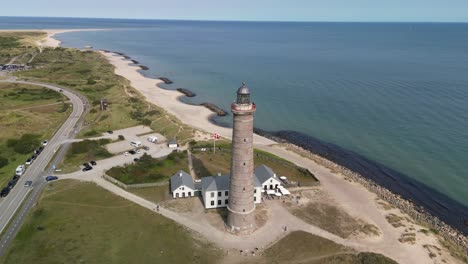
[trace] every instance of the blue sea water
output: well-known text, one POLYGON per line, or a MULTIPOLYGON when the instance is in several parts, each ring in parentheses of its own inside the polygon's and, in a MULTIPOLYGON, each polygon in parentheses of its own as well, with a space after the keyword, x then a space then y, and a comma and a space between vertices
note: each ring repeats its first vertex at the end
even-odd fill
MULTIPOLYGON (((96 48, 123 52, 151 69, 143 74, 152 77, 168 77, 175 82, 166 88, 188 88, 198 95, 186 101, 191 103, 212 102, 226 109, 235 97, 235 91, 242 81, 246 81, 258 108, 255 121, 256 128, 271 131, 287 131, 280 134, 300 144, 316 146, 315 142, 329 146, 323 150, 338 159, 345 159, 361 166, 369 178, 376 177, 382 182, 403 180, 412 184, 398 187, 405 190, 411 199, 425 201, 427 207, 434 203, 441 204, 447 214, 455 213, 458 219, 467 219, 468 191, 468 44, 468 24, 414 23, 298 23, 216 22, 37 18, 0 18, 0 28, 114 28, 110 31, 66 33, 56 36, 67 47, 83 47, 90 44, 96 48), (368 162, 379 165, 371 169, 363 164, 368 162)), ((219 123, 230 124, 230 117, 216 119, 219 123)), ((440 210, 435 206, 432 211, 440 210)))

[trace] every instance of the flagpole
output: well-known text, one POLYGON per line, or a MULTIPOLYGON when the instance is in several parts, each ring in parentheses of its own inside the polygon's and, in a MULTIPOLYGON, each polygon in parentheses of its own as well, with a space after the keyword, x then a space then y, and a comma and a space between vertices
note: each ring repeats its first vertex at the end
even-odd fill
POLYGON ((213 147, 214 145, 213 150, 214 155, 215 153, 215 147, 216 137, 214 134, 213 139, 213 147))

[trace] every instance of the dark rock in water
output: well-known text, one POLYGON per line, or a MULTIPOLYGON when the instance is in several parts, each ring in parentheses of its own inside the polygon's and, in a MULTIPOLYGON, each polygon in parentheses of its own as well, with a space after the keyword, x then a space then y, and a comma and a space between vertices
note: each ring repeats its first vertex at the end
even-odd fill
POLYGON ((116 54, 121 56, 125 56, 125 54, 120 52, 113 52, 116 54))
POLYGON ((143 70, 148 70, 149 68, 148 67, 143 65, 139 65, 139 67, 143 70))
POLYGON ((131 60, 131 62, 135 64, 139 64, 139 62, 135 60, 131 60))
POLYGON ((131 59, 131 57, 126 55, 122 56, 126 59, 131 59))
POLYGON ((169 79, 165 77, 161 77, 158 79, 162 80, 165 84, 172 84, 173 82, 169 79))
POLYGON ((211 103, 203 103, 199 105, 202 105, 214 112, 219 116, 226 116, 227 114, 227 112, 221 108, 211 103))
POLYGON ((101 50, 102 52, 107 53, 111 53, 111 51, 107 50, 101 50))
POLYGON ((188 97, 195 97, 196 95, 196 94, 189 90, 184 88, 177 88, 177 92, 178 91, 184 94, 188 97))

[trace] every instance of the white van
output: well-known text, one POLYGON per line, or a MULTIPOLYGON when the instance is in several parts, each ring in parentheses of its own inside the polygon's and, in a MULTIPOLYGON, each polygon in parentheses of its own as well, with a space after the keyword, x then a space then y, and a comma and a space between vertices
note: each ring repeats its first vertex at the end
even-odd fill
POLYGON ((132 141, 130 144, 135 147, 139 147, 143 144, 139 141, 132 141))
POLYGON ((22 176, 25 170, 25 165, 20 165, 16 168, 16 172, 15 174, 19 176, 22 176))

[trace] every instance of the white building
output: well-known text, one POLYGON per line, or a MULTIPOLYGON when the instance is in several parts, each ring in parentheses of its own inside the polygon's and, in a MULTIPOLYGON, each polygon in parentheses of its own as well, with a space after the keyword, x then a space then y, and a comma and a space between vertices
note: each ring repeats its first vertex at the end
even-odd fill
MULTIPOLYGON (((202 178, 200 183, 194 184, 192 177, 184 171, 180 171, 170 178, 172 197, 175 198, 188 197, 195 196, 195 192, 201 192, 205 209, 227 207, 229 199, 229 191, 230 175, 212 176, 202 178)), ((261 198, 263 190, 274 190, 280 192, 279 188, 284 189, 281 185, 281 182, 272 169, 264 165, 262 165, 254 169, 254 203, 261 203, 261 198)))
POLYGON ((168 142, 168 147, 174 149, 174 148, 178 148, 178 144, 176 140, 177 139, 173 139, 168 142))
MULTIPOLYGON (((229 191, 230 175, 223 175, 221 176, 213 176, 205 177, 201 179, 201 192, 203 199, 204 205, 206 209, 225 207, 227 207, 229 198, 229 191)), ((254 186, 254 203, 261 203, 261 186, 258 181, 255 181, 254 186)))
POLYGON ((260 182, 262 190, 274 190, 278 189, 281 185, 282 183, 281 181, 273 171, 272 169, 265 165, 262 165, 257 167, 254 171, 255 177, 260 182))
POLYGON ((170 178, 170 184, 171 192, 173 196, 173 198, 178 198, 191 197, 195 196, 196 189, 195 189, 193 180, 191 176, 185 172, 181 170, 175 174, 170 178))

